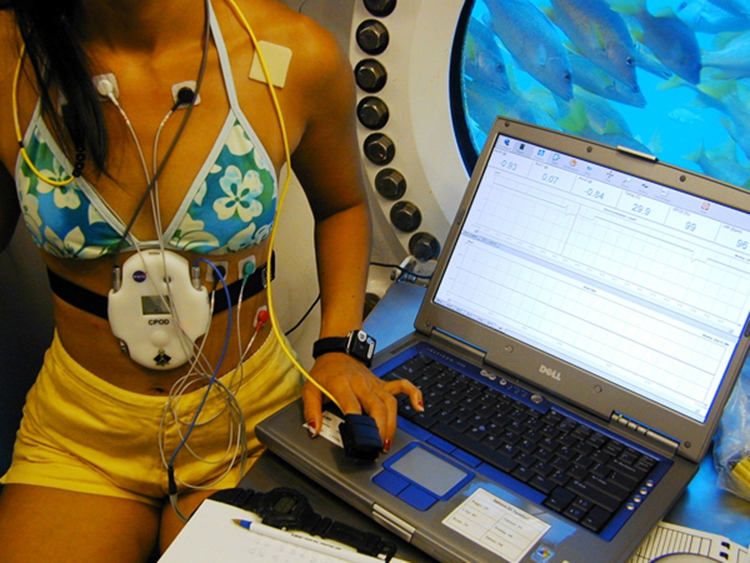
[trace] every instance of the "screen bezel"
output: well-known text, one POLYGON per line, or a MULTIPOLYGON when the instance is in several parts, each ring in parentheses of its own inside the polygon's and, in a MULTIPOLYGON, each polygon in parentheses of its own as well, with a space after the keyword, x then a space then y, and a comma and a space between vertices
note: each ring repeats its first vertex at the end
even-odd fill
POLYGON ((450 327, 450 336, 465 343, 470 342, 480 350, 485 363, 532 384, 548 393, 574 401, 577 406, 602 419, 609 420, 614 413, 620 413, 678 442, 680 454, 697 461, 704 455, 748 350, 749 341, 747 327, 737 346, 737 353, 728 367, 712 409, 703 423, 668 409, 656 409, 656 403, 576 367, 538 349, 530 347, 504 334, 485 329, 474 321, 436 303, 435 296, 446 269, 447 260, 463 227, 468 208, 475 195, 498 136, 504 135, 628 173, 745 212, 750 211, 750 193, 713 179, 666 164, 645 155, 640 156, 602 144, 506 118, 498 118, 481 153, 453 223, 441 257, 415 324, 416 330, 429 334, 436 327, 450 327), (538 367, 542 364, 563 374, 559 381, 539 372, 538 367))

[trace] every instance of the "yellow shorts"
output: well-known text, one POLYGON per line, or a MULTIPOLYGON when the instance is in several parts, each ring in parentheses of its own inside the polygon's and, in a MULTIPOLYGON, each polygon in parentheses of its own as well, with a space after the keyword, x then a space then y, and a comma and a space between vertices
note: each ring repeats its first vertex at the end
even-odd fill
MULTIPOLYGON (((159 446, 158 434, 163 431, 165 455, 168 459, 180 443, 195 410, 203 398, 205 388, 184 393, 179 402, 180 422, 176 428, 173 416, 166 417, 164 431, 160 430, 166 398, 133 393, 112 385, 84 369, 69 356, 56 336, 49 350, 37 380, 28 395, 20 428, 17 435, 11 466, 0 482, 45 486, 73 491, 131 499, 159 507, 168 493, 168 477, 159 446)), ((234 394, 244 414, 246 424, 248 461, 245 470, 262 452, 262 446, 255 436, 255 424, 300 396, 301 377, 285 354, 272 332, 254 355, 244 363, 242 384, 234 394)), ((189 439, 190 451, 183 447, 176 457, 174 467, 177 480, 187 484, 218 489, 236 486, 242 476, 239 460, 232 466, 234 449, 228 450, 228 434, 231 430, 225 405, 215 385, 203 409, 200 419, 189 439), (218 484, 216 479, 228 472, 218 484)), ((229 385, 231 373, 218 380, 229 385)))

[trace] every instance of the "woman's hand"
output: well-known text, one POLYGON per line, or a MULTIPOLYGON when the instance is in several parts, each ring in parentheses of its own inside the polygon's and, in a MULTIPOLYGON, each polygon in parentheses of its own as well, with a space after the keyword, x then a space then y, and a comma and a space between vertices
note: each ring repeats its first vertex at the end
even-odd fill
MULTIPOLYGON (((395 395, 403 393, 408 395, 414 408, 420 412, 424 410, 421 391, 408 380, 383 381, 378 378, 359 361, 344 353, 328 353, 319 357, 309 374, 334 396, 345 414, 360 414, 365 412, 376 421, 383 443, 383 449, 386 453, 390 449, 397 425, 397 402, 395 395)), ((302 390, 305 418, 313 436, 317 435, 321 429, 323 396, 320 390, 308 381, 302 390)))

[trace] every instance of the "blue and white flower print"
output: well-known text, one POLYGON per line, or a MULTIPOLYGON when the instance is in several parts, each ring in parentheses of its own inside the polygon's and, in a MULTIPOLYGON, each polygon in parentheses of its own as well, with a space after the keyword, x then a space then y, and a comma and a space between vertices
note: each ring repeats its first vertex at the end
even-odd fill
MULTIPOLYGON (((268 236, 276 211, 277 188, 274 171, 264 161, 265 157, 236 120, 223 141, 217 141, 217 147, 213 154, 219 153, 204 179, 197 179, 194 188, 188 195, 167 233, 169 247, 204 254, 220 254, 239 251, 256 245, 268 236)), ((39 178, 20 156, 17 165, 17 188, 23 218, 36 244, 55 256, 83 259, 93 259, 111 253, 120 243, 122 225, 93 188, 82 178, 62 186, 55 186, 39 178)), ((57 157, 45 140, 50 134, 40 120, 27 140, 26 149, 31 160, 44 177, 57 181, 68 179, 70 164, 57 157)))

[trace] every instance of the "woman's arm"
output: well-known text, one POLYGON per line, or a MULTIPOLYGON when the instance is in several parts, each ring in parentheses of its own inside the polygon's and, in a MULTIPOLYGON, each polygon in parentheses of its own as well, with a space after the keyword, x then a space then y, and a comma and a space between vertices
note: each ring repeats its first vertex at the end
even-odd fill
MULTIPOLYGON (((293 166, 309 199, 315 219, 315 242, 322 308, 320 337, 346 336, 350 330, 361 328, 371 245, 371 224, 356 135, 355 110, 355 96, 352 72, 334 40, 325 33, 317 30, 315 38, 316 51, 314 73, 310 78, 311 87, 308 93, 309 120, 293 158, 293 166)), ((421 393, 409 382, 383 383, 358 361, 343 353, 329 353, 319 357, 310 374, 335 396, 345 413, 360 413, 364 410, 376 420, 387 451, 395 432, 397 407, 394 395, 406 391, 417 409, 421 409, 421 393)), ((303 392, 306 419, 317 435, 322 421, 320 392, 308 383, 303 392)))

